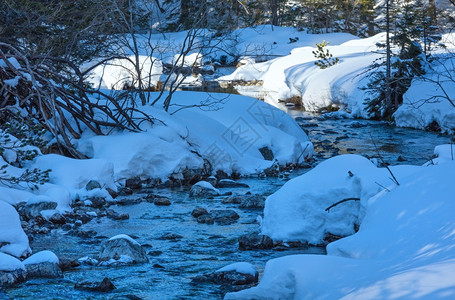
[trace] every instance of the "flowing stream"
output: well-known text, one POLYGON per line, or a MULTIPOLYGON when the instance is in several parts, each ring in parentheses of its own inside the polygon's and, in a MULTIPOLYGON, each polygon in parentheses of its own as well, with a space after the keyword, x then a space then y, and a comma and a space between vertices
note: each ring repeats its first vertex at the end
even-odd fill
MULTIPOLYGON (((151 263, 138 265, 117 267, 83 266, 64 273, 64 279, 35 279, 0 293, 0 298, 26 299, 138 299, 133 296, 145 299, 221 299, 225 293, 236 288, 213 284, 191 283, 191 278, 202 273, 212 272, 228 264, 241 261, 253 263, 261 274, 268 259, 298 253, 325 255, 325 248, 292 249, 279 251, 275 250, 243 251, 238 250, 238 237, 243 234, 259 232, 259 227, 256 221, 257 216, 262 214, 262 210, 241 210, 235 204, 222 204, 223 196, 207 199, 189 198, 189 187, 149 190, 143 192, 151 192, 170 198, 172 205, 165 207, 146 202, 125 206, 111 206, 116 212, 129 214, 129 220, 114 220, 103 217, 94 219, 80 228, 87 231, 92 230, 96 232, 95 237, 85 238, 68 235, 66 231, 59 229, 46 234, 37 234, 30 244, 35 253, 45 249, 51 250, 59 256, 77 259, 84 256, 98 256, 101 242, 112 236, 119 234, 128 234, 144 245, 151 263), (209 209, 232 209, 238 212, 240 219, 232 225, 200 224, 191 216, 191 212, 197 205, 209 209), (109 277, 118 289, 106 294, 82 291, 74 289, 75 283, 85 280, 100 280, 105 277, 109 277)), ((383 122, 343 119, 325 119, 300 112, 292 112, 293 116, 315 145, 317 163, 337 154, 355 153, 374 158, 380 153, 384 161, 391 164, 422 164, 430 158, 436 145, 450 142, 450 137, 433 133, 392 127, 383 122)), ((222 189, 222 192, 244 193, 248 191, 264 195, 269 195, 277 190, 288 180, 304 173, 309 169, 303 169, 292 172, 289 178, 242 178, 238 181, 248 184, 250 188, 235 189, 231 188, 222 189)), ((140 198, 145 194, 136 193, 127 197, 140 198)))

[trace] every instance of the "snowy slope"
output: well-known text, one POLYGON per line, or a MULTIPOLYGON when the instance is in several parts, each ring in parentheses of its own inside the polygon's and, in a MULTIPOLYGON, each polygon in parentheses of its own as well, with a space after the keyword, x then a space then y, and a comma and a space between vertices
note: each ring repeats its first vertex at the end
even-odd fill
POLYGON ((365 39, 352 39, 338 44, 339 38, 337 33, 317 35, 311 39, 312 43, 300 48, 293 49, 289 55, 261 63, 253 64, 248 64, 239 68, 230 75, 220 77, 218 81, 253 80, 263 80, 262 90, 267 94, 266 100, 276 106, 279 100, 285 100, 294 96, 301 96, 305 109, 315 111, 332 103, 345 104, 351 111, 360 116, 365 116, 363 102, 366 93, 357 88, 366 85, 364 73, 372 62, 381 56, 371 51, 376 50, 376 42, 383 42, 385 35, 381 34, 365 39), (314 44, 324 40, 330 43, 326 48, 336 57, 340 59, 340 63, 326 69, 321 69, 313 64, 316 60, 312 52, 316 49, 314 44))
MULTIPOLYGON (((214 170, 220 169, 228 173, 237 172, 241 174, 249 174, 259 172, 271 166, 273 161, 265 160, 258 149, 268 147, 274 154, 275 159, 281 164, 302 162, 313 154, 313 148, 306 135, 291 117, 279 110, 261 101, 243 96, 219 94, 211 95, 206 93, 186 92, 176 92, 170 110, 171 115, 160 109, 146 105, 142 110, 160 121, 149 127, 145 126, 146 131, 141 133, 113 133, 108 136, 87 136, 79 141, 79 150, 91 158, 102 158, 114 164, 114 176, 117 180, 137 176, 165 179, 172 174, 177 176, 186 168, 201 168, 206 158, 214 170)), ((157 95, 152 93, 152 98, 157 95)))
POLYGON ((328 245, 328 256, 306 255, 287 256, 269 261, 266 266, 263 278, 258 286, 241 292, 227 294, 225 299, 388 299, 452 299, 455 295, 455 223, 453 215, 455 204, 453 193, 453 179, 455 175, 455 162, 451 160, 445 163, 419 168, 414 174, 402 179, 401 184, 388 192, 384 190, 368 200, 366 215, 358 233, 328 245))

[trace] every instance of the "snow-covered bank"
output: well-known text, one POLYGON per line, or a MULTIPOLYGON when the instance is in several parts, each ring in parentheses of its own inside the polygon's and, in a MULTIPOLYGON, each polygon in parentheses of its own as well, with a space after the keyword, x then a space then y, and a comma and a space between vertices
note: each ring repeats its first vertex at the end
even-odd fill
POLYGON ((381 56, 373 50, 377 50, 376 43, 384 41, 386 35, 380 34, 373 37, 364 39, 353 38, 340 44, 337 33, 318 36, 319 40, 310 39, 312 42, 300 48, 294 48, 289 55, 261 63, 253 64, 248 64, 237 69, 233 74, 221 77, 219 81, 254 80, 263 81, 262 89, 267 94, 266 101, 276 106, 280 100, 285 100, 295 96, 302 97, 302 103, 306 110, 316 111, 332 103, 347 105, 347 109, 359 116, 366 116, 363 103, 365 92, 357 88, 366 85, 367 80, 362 76, 368 66, 376 59, 381 56), (325 40, 330 43, 326 49, 341 61, 330 68, 322 69, 315 65, 316 59, 312 51, 316 50, 315 44, 325 40))
MULTIPOLYGON (((353 38, 340 43, 338 34, 329 34, 317 36, 320 40, 315 40, 313 36, 306 36, 303 41, 312 41, 306 44, 298 43, 292 44, 295 48, 291 49, 290 54, 286 56, 259 63, 250 62, 240 67, 231 74, 217 78, 221 82, 225 81, 229 82, 244 81, 261 82, 262 86, 236 86, 237 90, 242 94, 264 97, 267 102, 275 106, 280 102, 296 97, 300 98, 305 111, 317 111, 334 104, 352 113, 352 116, 368 118, 368 114, 365 110, 365 101, 369 96, 366 88, 369 81, 370 67, 375 61, 383 56, 378 50, 377 44, 384 44, 385 38, 385 32, 375 36, 363 39, 353 38), (339 59, 338 63, 323 70, 315 65, 316 59, 313 53, 316 49, 315 44, 324 40, 329 41, 329 45, 325 47, 333 56, 339 59)), ((433 122, 437 122, 442 130, 451 132, 455 127, 455 109, 453 96, 455 89, 455 82, 452 75, 455 69, 455 62, 453 51, 455 46, 453 34, 445 34, 441 41, 447 48, 439 48, 434 50, 426 74, 413 80, 410 88, 404 96, 403 104, 394 115, 397 126, 423 129, 433 122)))
MULTIPOLYGON (((287 256, 269 261, 266 266, 263 278, 258 286, 253 288, 236 293, 227 294, 225 299, 305 299, 309 298, 328 299, 437 299, 452 299, 455 295, 455 223, 453 215, 455 204, 453 193, 453 179, 455 175, 455 162, 447 156, 450 152, 450 144, 439 148, 438 153, 443 156, 437 165, 419 167, 407 176, 397 176, 401 185, 388 187, 366 201, 366 214, 358 233, 327 245, 328 256, 301 255, 287 256)), ((334 158, 334 165, 339 160, 349 160, 349 158, 334 158)), ((332 164, 329 159, 325 164, 332 164)))
POLYGON ((174 96, 170 111, 171 115, 162 110, 149 106, 142 107, 143 112, 159 120, 143 133, 121 133, 104 136, 89 137, 81 139, 78 148, 90 158, 103 159, 112 163, 114 167, 114 176, 116 180, 137 176, 166 179, 171 175, 178 179, 184 170, 202 168, 206 159, 214 171, 221 170, 229 174, 233 172, 244 174, 257 173, 272 166, 275 159, 279 164, 300 163, 312 156, 313 148, 306 135, 291 117, 276 108, 255 99, 236 95, 212 94, 189 92, 177 92, 174 96), (269 148, 274 155, 274 160, 266 160, 258 149, 269 148))
MULTIPOLYGON (((453 75, 455 71, 455 55, 443 53, 435 56, 427 73, 420 77, 415 78, 407 92, 404 94, 403 103, 394 114, 395 121, 397 126, 423 129, 436 122, 442 131, 453 133, 455 128, 455 79, 453 75)), ((454 35, 444 36, 444 39, 454 38, 454 35)), ((448 45, 454 46, 453 42, 448 45)))

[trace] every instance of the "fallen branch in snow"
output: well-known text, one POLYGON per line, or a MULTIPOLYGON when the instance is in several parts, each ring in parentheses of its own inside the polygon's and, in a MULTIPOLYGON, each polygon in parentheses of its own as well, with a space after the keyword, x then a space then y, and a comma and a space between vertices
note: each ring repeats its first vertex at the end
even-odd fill
POLYGON ((327 208, 326 207, 325 211, 329 212, 330 209, 342 203, 349 201, 360 201, 360 198, 356 198, 352 197, 354 198, 346 198, 337 202, 333 204, 327 208))

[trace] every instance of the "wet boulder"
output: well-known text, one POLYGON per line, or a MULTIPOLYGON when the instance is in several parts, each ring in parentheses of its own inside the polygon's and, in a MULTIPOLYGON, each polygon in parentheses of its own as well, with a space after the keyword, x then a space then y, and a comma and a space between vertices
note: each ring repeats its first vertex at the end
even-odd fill
POLYGON ((213 283, 223 285, 227 284, 230 285, 244 285, 256 283, 258 282, 258 273, 254 266, 248 263, 244 262, 239 262, 224 267, 212 273, 208 273, 194 277, 192 281, 194 282, 213 283))
POLYGON ((272 249, 273 247, 273 240, 269 237, 265 235, 255 234, 247 234, 239 237, 239 246, 240 250, 247 250, 268 249, 272 249))
POLYGON ((224 199, 222 202, 226 204, 240 204, 239 206, 240 208, 251 209, 260 209, 264 208, 265 204, 265 197, 261 195, 257 194, 247 194, 241 195, 237 194, 224 199))
POLYGON ((240 208, 253 209, 263 209, 265 206, 265 197, 261 195, 257 194, 253 194, 255 195, 245 195, 245 196, 242 200, 239 206, 240 208))
POLYGON ((62 271, 61 271, 58 257, 51 251, 46 250, 37 253, 31 256, 23 261, 27 271, 27 278, 59 278, 63 277, 62 271))
POLYGON ((219 190, 213 187, 209 182, 205 181, 200 181, 195 184, 192 187, 190 191, 190 197, 205 197, 216 196, 220 195, 220 194, 219 190))
POLYGON ((131 264, 138 263, 142 263, 149 262, 148 258, 145 251, 141 245, 132 238, 124 234, 120 234, 109 239, 102 244, 101 251, 99 256, 99 260, 108 263, 106 264, 117 263, 131 264))
POLYGON ((157 206, 167 206, 171 205, 171 203, 169 199, 165 197, 155 197, 155 200, 154 198, 153 203, 157 206))
POLYGON ((132 177, 134 178, 130 178, 126 179, 125 183, 125 187, 133 190, 137 190, 142 188, 142 181, 140 177, 132 177))
POLYGON ((115 285, 113 284, 109 278, 105 277, 102 281, 84 281, 76 284, 74 288, 77 289, 82 290, 86 290, 100 292, 108 292, 113 290, 116 289, 115 285))
POLYGON ((209 216, 219 225, 229 225, 234 223, 239 219, 239 215, 233 210, 214 210, 210 211, 209 216))
POLYGON ((25 282, 26 278, 26 270, 24 264, 20 261, 14 257, 4 253, 0 251, 0 289, 4 287, 12 286, 21 282, 25 282))
POLYGON ((192 212, 191 215, 196 218, 203 215, 207 215, 208 213, 208 211, 204 208, 200 207, 196 207, 192 212))

